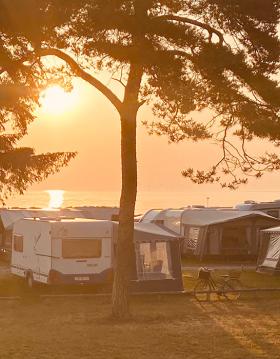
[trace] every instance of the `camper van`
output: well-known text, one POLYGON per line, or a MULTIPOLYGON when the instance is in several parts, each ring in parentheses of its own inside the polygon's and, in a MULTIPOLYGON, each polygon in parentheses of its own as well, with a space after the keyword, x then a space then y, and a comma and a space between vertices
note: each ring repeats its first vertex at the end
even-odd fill
POLYGON ((13 231, 12 246, 11 273, 26 278, 28 286, 32 287, 34 282, 53 284, 91 284, 103 282, 112 277, 112 239, 113 223, 109 221, 82 219, 39 219, 22 219, 15 223, 13 231))

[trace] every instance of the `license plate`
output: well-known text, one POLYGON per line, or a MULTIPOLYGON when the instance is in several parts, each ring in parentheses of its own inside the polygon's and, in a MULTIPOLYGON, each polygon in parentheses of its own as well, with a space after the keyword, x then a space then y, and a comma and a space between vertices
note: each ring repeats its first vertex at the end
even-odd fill
POLYGON ((90 278, 87 276, 77 276, 73 278, 77 281, 88 281, 90 278))

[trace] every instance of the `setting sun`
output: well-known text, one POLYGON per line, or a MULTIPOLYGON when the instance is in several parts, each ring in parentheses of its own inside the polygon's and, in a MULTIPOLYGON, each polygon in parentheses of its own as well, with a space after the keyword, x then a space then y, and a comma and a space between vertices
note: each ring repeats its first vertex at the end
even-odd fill
POLYGON ((65 92, 64 89, 58 86, 53 86, 48 88, 42 93, 40 101, 43 109, 45 113, 46 112, 54 115, 63 113, 63 112, 67 111, 71 108, 72 108, 76 101, 75 94, 72 92, 65 92))

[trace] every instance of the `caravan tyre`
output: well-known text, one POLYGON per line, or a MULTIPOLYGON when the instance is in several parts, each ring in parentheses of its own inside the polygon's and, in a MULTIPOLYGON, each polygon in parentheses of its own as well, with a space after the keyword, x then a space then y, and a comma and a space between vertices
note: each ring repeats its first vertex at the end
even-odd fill
POLYGON ((26 281, 28 288, 32 289, 34 287, 34 283, 33 276, 32 272, 28 272, 26 277, 26 281))

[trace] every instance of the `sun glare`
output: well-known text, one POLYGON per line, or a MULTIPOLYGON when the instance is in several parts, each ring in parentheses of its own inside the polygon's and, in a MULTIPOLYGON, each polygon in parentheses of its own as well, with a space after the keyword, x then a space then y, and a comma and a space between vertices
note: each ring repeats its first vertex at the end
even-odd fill
POLYGON ((51 209, 56 209, 61 208, 62 204, 63 206, 64 198, 64 191, 62 190, 48 190, 47 192, 49 195, 49 201, 48 208, 51 209))
POLYGON ((54 86, 47 88, 41 95, 40 101, 44 112, 54 115, 63 113, 64 112, 69 110, 75 103, 76 102, 75 95, 73 92, 65 92, 64 89, 58 86, 54 86))

